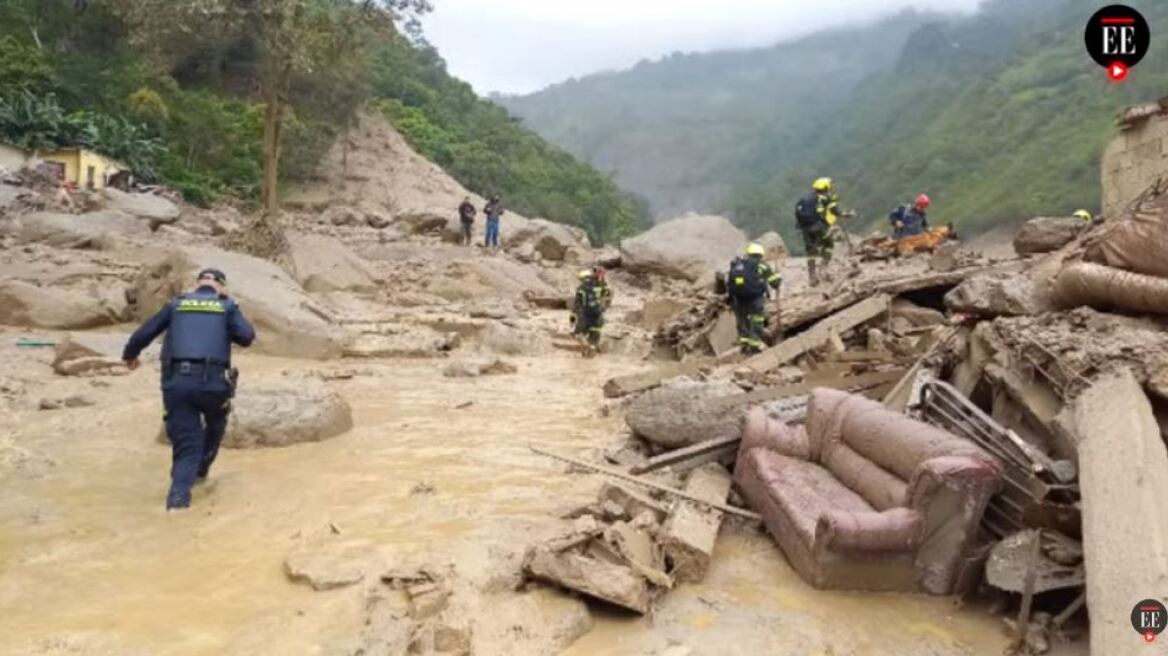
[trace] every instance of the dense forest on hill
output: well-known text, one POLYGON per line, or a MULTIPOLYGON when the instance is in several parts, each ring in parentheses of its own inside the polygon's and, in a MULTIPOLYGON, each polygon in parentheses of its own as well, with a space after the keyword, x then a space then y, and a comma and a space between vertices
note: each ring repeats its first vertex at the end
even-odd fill
MULTIPOLYGON (((240 14, 237 31, 198 28, 201 12, 216 11, 219 0, 0 0, 0 140, 33 149, 83 145, 131 164, 140 176, 177 187, 190 202, 205 204, 224 196, 255 202, 263 184, 266 75, 277 55, 287 55, 281 124, 280 179, 293 181, 310 175, 322 152, 360 109, 370 107, 385 114, 416 148, 469 188, 482 195, 501 193, 515 211, 581 226, 599 243, 636 231, 648 215, 645 203, 619 189, 613 180, 520 125, 500 107, 476 97, 468 85, 450 76, 437 52, 421 39, 408 36, 391 22, 364 24, 350 20, 369 4, 350 0, 263 0, 252 15, 232 4, 226 11, 240 14), (282 29, 291 37, 280 41, 271 34, 282 29)), ((421 0, 382 0, 381 6, 425 5, 421 0)))
MULTIPOLYGON (((1149 54, 1123 85, 1112 85, 1083 49, 1083 28, 1100 3, 1083 0, 989 0, 974 16, 940 16, 908 12, 869 27, 821 34, 769 49, 671 57, 624 71, 575 80, 526 97, 501 99, 528 125, 578 155, 615 172, 626 187, 647 196, 658 214, 692 208, 724 212, 749 230, 780 229, 788 238, 795 235, 791 207, 816 176, 829 175, 836 180, 845 205, 861 212, 855 231, 881 226, 889 209, 923 191, 932 195, 934 220, 952 223, 968 234, 1036 215, 1099 205, 1099 155, 1115 132, 1114 115, 1122 106, 1168 94, 1168 43, 1154 37, 1149 54), (628 142, 612 134, 616 116, 657 107, 665 96, 671 109, 637 119, 653 128, 628 142), (740 73, 761 82, 753 87, 733 81, 740 73), (816 81, 797 78, 801 71, 817 71, 816 81), (843 59, 846 53, 861 53, 861 63, 843 59), (679 161, 693 166, 679 172, 679 161), (709 193, 692 195, 695 186, 709 193)), ((1168 25, 1168 2, 1132 0, 1153 26, 1168 25)))

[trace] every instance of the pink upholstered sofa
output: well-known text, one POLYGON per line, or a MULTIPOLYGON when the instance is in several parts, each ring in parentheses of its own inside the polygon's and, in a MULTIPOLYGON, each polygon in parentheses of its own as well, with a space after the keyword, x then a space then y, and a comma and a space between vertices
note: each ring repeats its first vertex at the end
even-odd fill
POLYGON ((959 563, 973 542, 988 500, 1000 488, 999 464, 975 445, 932 426, 908 418, 866 398, 828 389, 813 390, 804 426, 792 426, 770 419, 760 407, 747 414, 734 477, 750 506, 761 514, 769 531, 799 574, 815 587, 876 590, 922 590, 938 595, 952 592, 959 563))

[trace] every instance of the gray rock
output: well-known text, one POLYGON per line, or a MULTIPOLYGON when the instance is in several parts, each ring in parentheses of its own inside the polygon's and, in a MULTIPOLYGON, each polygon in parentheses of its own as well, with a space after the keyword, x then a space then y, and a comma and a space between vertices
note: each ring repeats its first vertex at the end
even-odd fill
POLYGON ((732 384, 723 382, 712 383, 677 380, 659 388, 644 393, 631 403, 625 417, 626 424, 634 433, 655 444, 670 449, 685 447, 705 440, 738 434, 742 408, 720 408, 711 403, 713 399, 741 393, 741 389, 732 384))
POLYGON ((945 295, 944 302, 951 311, 975 315, 983 317, 1034 315, 1052 309, 1047 301, 1039 294, 1033 281, 1025 275, 1011 274, 988 274, 975 276, 966 280, 945 295))
POLYGON ((374 292, 378 286, 367 263, 335 238, 320 235, 290 234, 289 239, 289 253, 292 271, 296 279, 308 292, 321 293, 336 291, 374 292))
POLYGON ((422 211, 418 212, 410 212, 397 215, 394 219, 394 225, 407 234, 419 234, 438 233, 443 231, 451 219, 447 214, 431 211, 422 211))
POLYGON ((144 268, 134 285, 137 318, 144 320, 176 294, 190 290, 200 268, 211 266, 221 269, 228 275, 229 293, 240 305, 245 314, 256 326, 258 335, 254 348, 268 354, 321 359, 338 357, 350 341, 350 336, 332 321, 329 311, 305 292, 293 277, 274 263, 248 255, 206 247, 190 247, 160 252, 144 268))
POLYGON ((1057 250, 1071 241, 1084 230, 1090 227, 1089 223, 1075 217, 1039 217, 1030 220, 1023 224, 1015 238, 1013 244, 1015 251, 1020 255, 1040 254, 1057 250))
POLYGON ((483 348, 496 353, 507 355, 539 355, 549 353, 552 347, 551 338, 545 333, 514 328, 497 322, 492 322, 484 329, 481 339, 483 348))
POLYGON ((509 233, 504 241, 509 248, 517 248, 528 247, 539 255, 542 259, 552 261, 580 261, 590 248, 586 233, 575 227, 538 218, 529 221, 509 233))
POLYGON ((95 283, 81 287, 38 286, 21 280, 0 280, 0 324, 6 325, 56 329, 85 329, 121 323, 128 318, 128 306, 123 294, 95 283))
POLYGON ((107 208, 121 211, 133 216, 150 221, 152 225, 168 224, 176 222, 180 215, 180 208, 169 200, 158 195, 142 193, 127 193, 111 187, 102 190, 102 204, 107 208))
POLYGON ((292 551, 285 559, 285 573, 292 582, 305 583, 318 591, 330 590, 349 586, 360 582, 369 574, 384 567, 384 559, 378 556, 375 550, 363 543, 340 543, 315 546, 302 546, 292 551))
POLYGON ((22 217, 18 240, 21 244, 40 243, 59 248, 106 250, 115 248, 125 237, 143 234, 143 225, 141 221, 122 211, 109 210, 76 215, 46 212, 37 212, 22 217))
POLYGON ((249 384, 245 378, 233 402, 223 446, 230 448, 284 447, 299 443, 320 441, 341 435, 353 427, 351 407, 340 395, 311 380, 300 380, 293 383, 263 383, 249 384))
POLYGON ((622 241, 620 245, 622 266, 633 272, 645 272, 696 281, 705 273, 722 268, 734 257, 741 253, 747 241, 744 234, 723 217, 690 214, 657 225, 641 235, 622 241))
MULTIPOLYGON (((56 344, 51 366, 58 375, 73 375, 120 367, 123 348, 130 335, 123 333, 102 333, 85 332, 67 334, 56 344)), ((151 346, 139 356, 139 360, 145 362, 157 361, 159 357, 161 340, 156 340, 151 346)))
POLYGON ((349 206, 333 206, 326 209, 320 217, 322 222, 337 226, 354 226, 363 222, 364 218, 361 212, 349 206))
POLYGON ((766 254, 765 258, 769 261, 774 261, 779 260, 788 256, 789 252, 782 237, 777 232, 771 231, 764 234, 754 240, 766 249, 766 254))
POLYGON ((469 378, 487 375, 502 375, 513 374, 517 372, 517 367, 498 358, 480 357, 457 360, 450 363, 443 369, 443 376, 454 378, 469 378))

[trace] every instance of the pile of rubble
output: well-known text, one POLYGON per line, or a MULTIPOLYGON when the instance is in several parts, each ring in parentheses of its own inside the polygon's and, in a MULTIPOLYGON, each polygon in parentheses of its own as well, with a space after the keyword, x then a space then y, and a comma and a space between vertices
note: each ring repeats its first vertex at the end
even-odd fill
MULTIPOLYGON (((1021 653, 1044 653, 1055 639, 1082 637, 1089 613, 1091 645, 1101 653, 1117 653, 1130 630, 1126 621, 1132 603, 1119 590, 1147 598, 1168 582, 1168 552, 1151 535, 1168 535, 1168 521, 1162 513, 1142 525, 1143 538, 1116 524, 1141 508, 1154 509, 1168 488, 1168 323, 1168 200, 1148 193, 1130 214, 1094 224, 1075 219, 1039 218, 1023 227, 1017 244, 1019 259, 994 261, 949 245, 930 255, 844 259, 828 290, 785 288, 768 350, 743 360, 734 345, 733 317, 721 298, 703 291, 655 333, 655 352, 681 361, 608 381, 604 394, 622 407, 637 449, 626 449, 612 460, 631 467, 600 472, 665 493, 677 508, 690 506, 683 493, 714 474, 729 482, 724 465, 742 467, 743 429, 750 406, 762 406, 778 430, 802 430, 813 388, 835 388, 868 398, 965 444, 993 464, 1001 482, 978 515, 980 531, 964 550, 951 590, 962 595, 995 592, 1019 611, 1006 622, 1021 653), (693 471, 684 489, 662 485, 642 475, 693 471)), ((683 577, 670 548, 666 503, 645 498, 639 511, 609 499, 613 488, 607 485, 599 501, 565 538, 532 549, 527 574, 641 612, 683 577), (605 585, 620 580, 625 587, 615 597, 605 585)), ((898 461, 894 439, 866 458, 898 461)), ((848 579, 850 588, 880 587, 858 575, 848 579)), ((712 502, 742 501, 728 486, 712 502)), ((705 505, 706 518, 722 514, 705 505)))

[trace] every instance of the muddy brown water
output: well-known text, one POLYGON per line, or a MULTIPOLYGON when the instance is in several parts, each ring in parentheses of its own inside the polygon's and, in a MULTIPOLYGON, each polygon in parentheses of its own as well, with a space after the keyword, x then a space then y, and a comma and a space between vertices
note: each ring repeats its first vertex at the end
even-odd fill
MULTIPOLYGON (((529 443, 585 456, 619 441, 620 418, 601 416, 600 386, 608 376, 641 370, 644 364, 610 357, 586 361, 561 353, 538 359, 518 359, 518 375, 464 380, 441 377, 441 360, 319 364, 252 356, 243 358, 246 382, 311 369, 355 368, 369 374, 330 383, 352 403, 356 430, 333 440, 281 449, 223 452, 210 484, 198 490, 192 512, 171 516, 162 511, 170 451, 154 442, 160 416, 155 371, 98 382, 45 378, 35 394, 81 392, 98 403, 93 407, 50 412, 20 411, 0 415, 0 435, 27 452, 23 464, 0 471, 0 654, 200 655, 205 654, 330 654, 360 629, 360 598, 342 591, 320 592, 288 582, 281 568, 288 551, 312 537, 331 532, 384 547, 395 559, 451 563, 459 576, 481 587, 510 579, 525 546, 562 528, 558 514, 593 498, 602 478, 564 472, 564 467, 528 452, 529 443), (420 482, 434 487, 433 493, 411 493, 420 482)), ((701 585, 684 585, 669 595, 649 619, 594 608, 595 628, 568 649, 567 654, 997 654, 1006 643, 999 624, 978 609, 955 609, 949 600, 920 596, 819 592, 808 587, 792 572, 771 542, 753 529, 724 530, 709 579, 701 585)), ((23 356, 22 367, 45 367, 52 353, 23 356)), ((505 642, 486 642, 485 649, 506 654, 505 642)))

